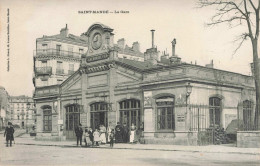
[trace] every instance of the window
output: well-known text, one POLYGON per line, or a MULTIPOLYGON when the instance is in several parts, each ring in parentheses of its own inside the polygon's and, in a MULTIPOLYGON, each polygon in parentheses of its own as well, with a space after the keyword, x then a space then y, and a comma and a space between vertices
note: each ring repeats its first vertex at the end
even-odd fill
POLYGON ((69 56, 73 56, 73 47, 68 47, 68 54, 69 56))
POLYGON ((124 123, 129 127, 133 124, 138 128, 140 128, 141 124, 140 106, 140 100, 130 99, 128 100, 121 101, 119 104, 120 106, 120 120, 121 124, 125 124, 124 123))
POLYGON ((244 129, 246 130, 250 130, 253 126, 252 111, 253 113, 253 103, 251 101, 247 100, 243 102, 243 117, 244 129))
POLYGON ((79 53, 82 54, 84 53, 84 49, 80 48, 79 49, 79 53))
POLYGON ((42 49, 43 53, 47 53, 47 44, 42 44, 42 49))
POLYGON ((52 111, 50 106, 45 106, 43 109, 43 130, 46 131, 51 131, 52 129, 52 111))
POLYGON ((20 116, 18 115, 17 114, 17 119, 20 120, 20 116))
POLYGON ((212 126, 216 125, 220 125, 221 109, 221 99, 217 97, 211 97, 209 100, 209 109, 210 121, 210 125, 212 126))
POLYGON ((70 71, 74 71, 74 64, 69 64, 69 69, 70 71))
POLYGON ((167 96, 165 97, 161 97, 156 99, 157 113, 157 129, 160 130, 170 129, 171 130, 175 130, 175 118, 174 105, 174 101, 175 103, 174 97, 171 97, 167 96))
POLYGON ((57 80, 57 84, 61 84, 63 81, 64 80, 58 79, 57 80))
POLYGON ((47 61, 41 61, 41 67, 47 67, 47 61))
POLYGON ((42 86, 48 86, 48 81, 47 80, 43 80, 42 82, 42 86))

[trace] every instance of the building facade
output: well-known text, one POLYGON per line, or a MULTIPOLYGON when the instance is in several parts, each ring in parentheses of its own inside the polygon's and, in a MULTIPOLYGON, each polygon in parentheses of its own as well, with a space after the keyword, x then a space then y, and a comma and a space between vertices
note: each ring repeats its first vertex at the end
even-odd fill
MULTIPOLYGON (((171 43, 172 47, 172 55, 165 54, 161 55, 159 50, 154 46, 154 41, 152 40, 152 47, 148 49, 143 53, 138 53, 143 60, 124 58, 127 51, 123 51, 120 47, 120 43, 114 44, 113 40, 114 34, 112 33, 113 29, 102 24, 96 24, 92 25, 84 35, 88 42, 89 46, 87 53, 81 56, 81 62, 79 70, 73 74, 61 84, 45 87, 36 88, 34 96, 38 113, 37 120, 37 139, 56 139, 60 140, 65 139, 75 138, 74 129, 80 122, 83 126, 95 128, 102 124, 113 128, 118 123, 127 125, 129 128, 132 123, 136 126, 140 134, 140 141, 144 143, 197 145, 200 132, 216 126, 226 129, 233 119, 237 119, 238 112, 243 112, 245 109, 238 107, 238 103, 245 102, 255 103, 254 88, 254 81, 252 77, 236 73, 215 69, 213 68, 213 64, 207 67, 190 64, 181 61, 181 58, 175 55, 175 48, 176 42, 175 38, 171 43)), ((250 116, 254 115, 254 108, 250 108, 250 116)), ((138 52, 140 50, 135 50, 134 44, 131 50, 138 52)), ((152 30, 152 39, 154 35, 154 30, 152 30)))
POLYGON ((4 129, 4 128, 7 124, 10 119, 10 113, 9 100, 8 102, 9 97, 8 93, 4 87, 0 86, 0 130, 4 129))
POLYGON ((27 96, 23 96, 25 95, 21 96, 10 96, 9 98, 10 110, 11 114, 10 118, 10 122, 17 127, 19 127, 25 129, 29 129, 31 130, 33 126, 36 126, 36 112, 34 102, 32 98, 27 96))
POLYGON ((82 37, 77 36, 69 34, 67 24, 66 27, 60 30, 60 34, 56 35, 50 36, 43 35, 43 37, 36 39, 36 49, 34 52, 34 71, 33 82, 35 87, 41 87, 55 85, 60 84, 78 69, 80 64, 80 59, 81 61, 80 55, 87 51, 87 41, 82 37))

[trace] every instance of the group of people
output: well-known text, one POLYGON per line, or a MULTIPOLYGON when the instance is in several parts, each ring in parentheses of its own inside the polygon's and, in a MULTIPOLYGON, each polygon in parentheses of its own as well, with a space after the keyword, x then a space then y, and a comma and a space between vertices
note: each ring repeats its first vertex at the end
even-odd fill
POLYGON ((77 139, 77 146, 78 146, 80 142, 81 147, 82 145, 82 138, 84 139, 85 145, 86 147, 93 146, 99 146, 99 144, 105 144, 108 142, 110 142, 110 147, 113 147, 114 143, 115 136, 114 129, 110 129, 109 127, 106 131, 106 127, 104 125, 100 125, 98 130, 97 127, 94 132, 91 127, 86 127, 84 131, 81 124, 75 128, 75 132, 77 139))
POLYGON ((131 143, 135 143, 136 141, 136 127, 133 123, 130 127, 130 130, 129 128, 126 124, 125 122, 123 126, 118 122, 116 127, 115 128, 116 132, 115 135, 115 139, 117 143, 126 143, 130 142, 131 143))
POLYGON ((7 148, 10 142, 10 148, 12 145, 12 141, 14 141, 14 130, 13 126, 11 122, 8 122, 8 124, 6 128, 5 127, 4 137, 6 137, 6 144, 7 148))
POLYGON ((75 128, 75 132, 77 139, 77 146, 82 146, 82 139, 84 140, 86 148, 87 147, 92 146, 98 146, 101 144, 105 144, 108 142, 110 143, 110 147, 113 147, 114 143, 114 142, 119 143, 126 143, 130 142, 131 143, 135 143, 137 139, 136 138, 136 127, 133 123, 129 128, 126 124, 122 125, 118 122, 114 130, 110 127, 106 128, 103 124, 98 127, 93 131, 93 129, 89 127, 85 127, 84 131, 81 124, 75 128))

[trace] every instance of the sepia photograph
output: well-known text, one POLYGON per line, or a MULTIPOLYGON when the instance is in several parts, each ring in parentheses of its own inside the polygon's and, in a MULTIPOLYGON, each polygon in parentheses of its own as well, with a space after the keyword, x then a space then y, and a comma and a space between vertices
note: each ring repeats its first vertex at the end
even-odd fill
POLYGON ((198 166, 232 165, 237 166, 255 166, 260 164, 260 56, 259 32, 260 24, 260 0, 105 0, 22 0, 1 0, 0 5, 0 166, 25 165, 55 165, 126 166, 179 166, 183 165, 198 166))

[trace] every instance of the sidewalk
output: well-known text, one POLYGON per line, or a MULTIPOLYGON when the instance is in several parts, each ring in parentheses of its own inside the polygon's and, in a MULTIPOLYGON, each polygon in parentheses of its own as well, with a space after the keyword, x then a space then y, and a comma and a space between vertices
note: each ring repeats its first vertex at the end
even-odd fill
MULTIPOLYGON (((228 153, 241 154, 260 155, 260 149, 258 148, 242 148, 232 147, 224 145, 220 145, 198 146, 190 146, 172 145, 168 145, 146 144, 123 144, 119 143, 121 144, 114 144, 114 149, 118 149, 139 150, 149 150, 170 151, 176 151, 189 152, 210 153, 228 153)), ((48 146, 69 147, 76 147, 76 141, 38 141, 33 138, 35 137, 30 137, 28 133, 23 135, 15 138, 15 143, 18 145, 27 145, 48 146)), ((110 149, 109 144, 105 144, 107 145, 101 145, 97 147, 92 147, 95 148, 99 148, 110 149)))

